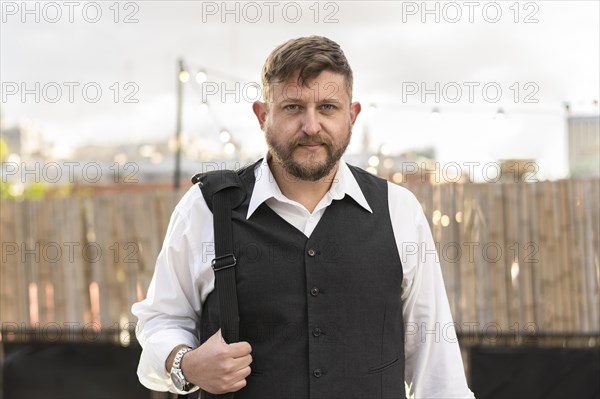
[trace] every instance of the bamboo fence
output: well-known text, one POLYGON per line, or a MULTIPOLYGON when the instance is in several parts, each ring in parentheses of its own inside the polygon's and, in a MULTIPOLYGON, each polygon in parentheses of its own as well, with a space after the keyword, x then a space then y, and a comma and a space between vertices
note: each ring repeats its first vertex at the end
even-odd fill
MULTIPOLYGON (((431 226, 458 335, 480 336, 492 341, 509 336, 514 345, 536 335, 564 336, 582 334, 586 339, 600 332, 599 257, 600 179, 528 183, 446 184, 416 184, 407 186, 419 199, 431 226)), ((4 339, 24 331, 34 331, 47 339, 71 331, 78 331, 91 339, 105 329, 130 334, 137 321, 130 311, 132 304, 145 296, 172 210, 184 192, 159 191, 130 194, 107 194, 20 201, 2 200, 0 216, 1 225, 0 314, 4 339)))

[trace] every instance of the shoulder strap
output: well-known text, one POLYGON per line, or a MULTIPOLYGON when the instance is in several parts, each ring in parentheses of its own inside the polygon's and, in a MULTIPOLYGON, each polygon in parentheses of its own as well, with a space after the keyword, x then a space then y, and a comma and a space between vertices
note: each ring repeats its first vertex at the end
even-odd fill
POLYGON ((237 208, 244 200, 246 196, 242 181, 240 176, 247 167, 236 171, 232 170, 217 170, 203 173, 199 173, 192 177, 192 183, 198 185, 202 192, 204 198, 210 210, 214 213, 213 207, 214 195, 221 191, 228 189, 233 189, 232 204, 232 209, 237 208))
POLYGON ((239 341, 239 317, 235 268, 237 261, 234 254, 233 247, 232 209, 240 205, 246 196, 238 172, 230 170, 218 170, 197 175, 191 180, 199 185, 208 205, 212 209, 214 221, 215 257, 211 263, 215 276, 215 290, 219 298, 221 334, 227 343, 239 341))
MULTIPOLYGON (((192 183, 198 185, 202 192, 207 204, 213 213, 215 246, 215 257, 211 263, 215 276, 215 291, 218 296, 221 333, 226 343, 239 342, 239 316, 235 268, 237 261, 233 249, 232 209, 240 205, 245 200, 245 192, 238 172, 230 170, 218 170, 195 175, 192 179, 192 183)), ((214 398, 233 399, 233 392, 221 395, 207 395, 214 398)))

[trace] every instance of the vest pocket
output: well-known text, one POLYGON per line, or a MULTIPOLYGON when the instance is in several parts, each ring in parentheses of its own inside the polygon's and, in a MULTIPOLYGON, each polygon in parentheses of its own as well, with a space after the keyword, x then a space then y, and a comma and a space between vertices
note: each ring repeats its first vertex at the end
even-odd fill
POLYGON ((394 360, 390 361, 374 367, 372 367, 368 370, 368 374, 380 373, 394 366, 399 360, 399 358, 395 358, 394 360))

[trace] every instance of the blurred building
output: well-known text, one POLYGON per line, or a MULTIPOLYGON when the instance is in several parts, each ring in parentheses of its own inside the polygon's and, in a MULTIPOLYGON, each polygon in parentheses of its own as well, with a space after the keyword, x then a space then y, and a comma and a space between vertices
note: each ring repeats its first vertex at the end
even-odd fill
POLYGON ((532 182, 536 181, 536 174, 538 170, 537 162, 533 159, 508 159, 499 161, 500 172, 499 181, 504 182, 532 182))
POLYGON ((569 170, 571 177, 600 177, 600 116, 596 115, 594 116, 569 116, 567 122, 568 126, 568 148, 569 170))
MULTIPOLYGON (((366 151, 366 147, 363 141, 363 151, 356 154, 345 154, 343 158, 347 162, 353 165, 361 167, 369 172, 399 184, 408 183, 431 182, 440 183, 446 180, 446 170, 441 170, 442 166, 435 161, 435 149, 432 147, 400 153, 394 153, 384 144, 380 145, 379 149, 375 152, 371 151, 366 151)), ((461 176, 454 177, 458 180, 461 176)))
POLYGON ((11 126, 6 126, 2 122, 1 135, 11 154, 15 154, 22 158, 26 158, 38 155, 40 154, 42 147, 42 139, 39 131, 33 127, 33 125, 27 122, 19 122, 21 123, 11 126))

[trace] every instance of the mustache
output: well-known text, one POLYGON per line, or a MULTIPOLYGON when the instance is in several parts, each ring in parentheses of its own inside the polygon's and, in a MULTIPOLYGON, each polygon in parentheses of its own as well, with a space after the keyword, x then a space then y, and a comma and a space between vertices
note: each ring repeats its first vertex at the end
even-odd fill
POLYGON ((302 145, 319 145, 323 144, 327 145, 331 145, 331 142, 319 136, 315 137, 307 138, 302 138, 294 141, 293 145, 295 146, 302 145))

